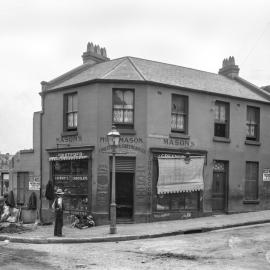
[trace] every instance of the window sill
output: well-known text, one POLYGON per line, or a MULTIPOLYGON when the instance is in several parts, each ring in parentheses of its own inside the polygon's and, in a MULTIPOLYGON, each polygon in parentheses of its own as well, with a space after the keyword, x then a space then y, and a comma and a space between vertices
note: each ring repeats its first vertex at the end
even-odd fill
POLYGON ((214 143, 215 142, 230 143, 231 141, 231 139, 229 138, 222 137, 218 137, 214 136, 213 139, 214 143))
POLYGON ((173 132, 169 134, 169 137, 174 138, 175 138, 190 139, 190 135, 179 133, 175 133, 173 132))
POLYGON ((119 128, 118 130, 121 136, 122 135, 136 135, 136 131, 133 129, 123 129, 119 128))
POLYGON ((70 136, 75 135, 73 136, 78 135, 78 131, 76 130, 77 131, 73 130, 75 131, 65 131, 61 133, 61 136, 70 136))
POLYGON ((243 200, 243 204, 258 204, 261 202, 258 200, 243 200))
POLYGON ((245 139, 245 144, 248 145, 260 146, 261 144, 262 143, 258 141, 246 140, 245 139))

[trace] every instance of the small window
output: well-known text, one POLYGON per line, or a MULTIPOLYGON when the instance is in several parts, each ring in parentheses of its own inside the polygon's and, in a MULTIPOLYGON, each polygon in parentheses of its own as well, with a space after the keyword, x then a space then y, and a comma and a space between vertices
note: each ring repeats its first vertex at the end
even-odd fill
POLYGON ((67 131, 73 131, 77 130, 78 116, 78 104, 77 93, 73 93, 71 94, 66 94, 64 97, 64 111, 65 109, 64 116, 64 124, 65 122, 64 129, 67 131))
POLYGON ((259 141, 259 131, 260 123, 259 125, 260 113, 260 109, 255 107, 251 107, 249 106, 248 105, 247 110, 246 133, 246 139, 249 140, 255 141, 259 141))
POLYGON ((113 92, 113 123, 119 127, 126 128, 133 128, 134 122, 134 91, 129 89, 114 89, 113 92))
POLYGON ((187 129, 188 123, 188 97, 186 96, 176 95, 172 95, 171 114, 171 131, 173 132, 177 132, 181 133, 186 134, 188 133, 187 129))
POLYGON ((246 171, 245 190, 245 199, 248 200, 258 200, 258 172, 259 166, 258 162, 246 162, 246 171))
POLYGON ((229 138, 229 104, 224 102, 216 101, 215 104, 215 119, 214 132, 214 136, 217 137, 229 138))

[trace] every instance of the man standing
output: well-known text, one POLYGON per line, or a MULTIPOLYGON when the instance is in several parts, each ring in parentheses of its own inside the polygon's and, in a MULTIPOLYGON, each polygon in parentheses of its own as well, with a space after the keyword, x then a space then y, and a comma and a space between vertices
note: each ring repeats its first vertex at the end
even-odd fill
POLYGON ((55 221, 54 232, 54 236, 62 236, 63 219, 63 215, 64 207, 62 195, 65 193, 61 190, 63 189, 58 189, 56 192, 57 197, 56 198, 52 206, 55 211, 55 221))

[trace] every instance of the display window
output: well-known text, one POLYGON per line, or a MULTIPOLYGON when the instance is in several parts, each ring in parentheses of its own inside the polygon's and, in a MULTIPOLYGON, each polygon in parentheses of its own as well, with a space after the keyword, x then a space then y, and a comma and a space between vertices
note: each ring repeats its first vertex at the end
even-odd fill
POLYGON ((58 160, 52 161, 52 173, 54 185, 54 189, 56 190, 60 187, 64 192, 64 199, 65 209, 68 211, 88 211, 88 191, 89 179, 88 175, 89 169, 89 159, 79 159, 77 160, 58 160))
POLYGON ((199 208, 200 191, 203 190, 203 176, 204 156, 194 155, 190 156, 188 160, 186 159, 184 154, 165 153, 155 153, 153 156, 153 172, 153 211, 169 211, 173 212, 186 211, 197 211, 199 208))

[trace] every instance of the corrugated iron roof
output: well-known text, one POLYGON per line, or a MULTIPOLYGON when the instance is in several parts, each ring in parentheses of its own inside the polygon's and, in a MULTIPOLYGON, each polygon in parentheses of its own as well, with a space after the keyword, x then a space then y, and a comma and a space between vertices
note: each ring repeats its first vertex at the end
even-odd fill
POLYGON ((201 91, 209 93, 226 95, 236 97, 248 99, 265 102, 270 102, 270 94, 268 99, 265 91, 260 92, 259 87, 255 91, 237 81, 218 74, 193 69, 154 61, 132 57, 124 57, 93 65, 85 64, 49 82, 48 83, 47 90, 52 90, 78 84, 92 81, 97 79, 106 80, 141 81, 157 83, 201 91))

